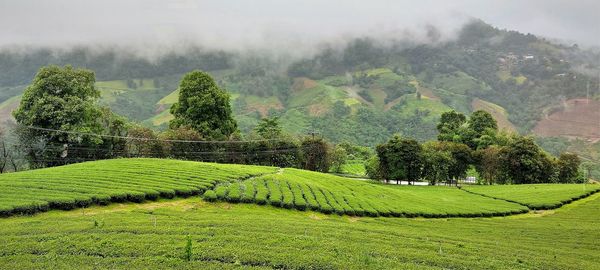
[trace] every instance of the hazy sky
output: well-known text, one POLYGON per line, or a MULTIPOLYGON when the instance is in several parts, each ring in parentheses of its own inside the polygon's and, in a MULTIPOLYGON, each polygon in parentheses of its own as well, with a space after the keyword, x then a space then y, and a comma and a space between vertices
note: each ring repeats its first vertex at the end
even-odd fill
POLYGON ((425 0, 403 1, 369 0, 358 1, 342 0, 329 1, 325 0, 207 0, 0 0, 0 46, 27 45, 59 46, 77 44, 114 44, 144 48, 174 46, 196 43, 215 48, 275 48, 287 50, 301 49, 320 42, 361 35, 381 36, 399 38, 409 35, 417 39, 423 36, 425 26, 432 25, 440 28, 444 37, 450 37, 457 28, 471 17, 479 18, 496 26, 561 39, 586 45, 600 45, 600 0, 425 0))

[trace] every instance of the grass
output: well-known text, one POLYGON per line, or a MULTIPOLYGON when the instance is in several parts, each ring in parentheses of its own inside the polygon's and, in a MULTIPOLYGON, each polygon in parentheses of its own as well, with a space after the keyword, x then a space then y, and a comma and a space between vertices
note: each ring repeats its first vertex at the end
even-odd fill
POLYGON ((414 114, 416 109, 423 110, 428 110, 429 114, 424 118, 430 121, 436 121, 442 113, 452 110, 453 109, 438 100, 430 99, 423 98, 419 99, 413 94, 409 95, 404 95, 404 101, 394 106, 393 109, 399 111, 399 113, 407 117, 414 114))
POLYGON ((242 195, 246 198, 245 202, 251 202, 259 204, 269 204, 277 207, 292 208, 302 210, 308 209, 328 214, 350 215, 355 216, 434 217, 457 217, 500 216, 527 212, 528 208, 518 204, 468 193, 452 187, 404 186, 389 186, 377 184, 366 181, 356 180, 325 174, 295 169, 286 168, 282 173, 267 175, 232 184, 226 183, 216 189, 217 198, 223 201, 239 202, 242 195))
POLYGON ((345 174, 361 176, 365 176, 366 175, 365 162, 364 160, 348 160, 342 167, 342 173, 345 174))
POLYGON ((273 172, 274 168, 254 166, 232 165, 155 159, 117 159, 83 163, 59 167, 0 175, 0 216, 6 216, 23 213, 28 214, 51 209, 70 209, 97 204, 104 205, 113 202, 129 201, 140 202, 147 200, 155 200, 161 197, 171 198, 175 196, 187 196, 196 195, 213 188, 216 184, 256 175, 273 172))
POLYGON ((578 184, 534 184, 530 185, 506 185, 484 186, 469 186, 462 188, 471 192, 518 203, 525 205, 532 209, 553 209, 578 199, 586 197, 596 192, 600 191, 600 185, 578 184))
POLYGON ((162 200, 140 204, 127 203, 91 207, 81 211, 52 211, 38 215, 0 219, 0 268, 9 269, 277 269, 596 269, 600 263, 599 229, 597 216, 600 211, 600 193, 573 205, 544 216, 526 215, 512 217, 449 219, 397 219, 328 215, 247 204, 207 203, 196 197, 174 200, 162 200))
POLYGON ((516 132, 517 130, 515 126, 508 120, 509 115, 504 108, 496 104, 476 98, 474 98, 471 104, 474 111, 478 110, 482 110, 486 111, 491 114, 498 124, 498 128, 501 130, 504 130, 512 132, 516 132))
POLYGON ((179 89, 176 89, 176 90, 172 92, 160 100, 157 104, 160 105, 171 105, 177 102, 178 102, 179 94, 179 89))

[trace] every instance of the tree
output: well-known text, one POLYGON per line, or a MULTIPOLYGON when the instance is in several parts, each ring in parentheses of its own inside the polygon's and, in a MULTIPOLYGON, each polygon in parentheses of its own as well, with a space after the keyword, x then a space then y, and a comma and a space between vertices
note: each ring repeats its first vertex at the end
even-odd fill
POLYGON ((474 154, 476 160, 475 167, 480 176, 490 185, 501 182, 500 176, 502 172, 501 167, 502 161, 503 159, 501 155, 502 153, 502 149, 500 146, 492 145, 492 146, 485 148, 477 150, 474 154))
POLYGON ((318 137, 317 138, 307 137, 301 142, 301 148, 300 165, 302 169, 323 172, 328 172, 330 167, 331 162, 330 157, 330 147, 327 142, 323 139, 318 137))
POLYGON ((492 130, 497 131, 498 128, 496 120, 492 116, 491 114, 485 111, 481 110, 477 110, 471 114, 469 118, 468 123, 469 128, 476 132, 480 136, 488 129, 492 130))
POLYGON ((438 138, 439 141, 454 141, 458 140, 455 137, 459 129, 466 121, 466 116, 463 114, 453 110, 446 112, 442 113, 438 125, 436 127, 439 133, 438 138))
POLYGON ((343 165, 347 162, 348 156, 347 151, 342 146, 338 145, 336 146, 335 146, 331 154, 331 167, 330 171, 338 173, 342 172, 343 165))
POLYGON ((452 161, 448 165, 448 179, 453 179, 457 180, 465 177, 468 169, 473 160, 472 156, 472 152, 470 148, 466 145, 461 143, 451 142, 437 142, 429 145, 429 147, 436 151, 441 152, 446 152, 450 154, 452 161))
POLYGON ((197 153, 208 152, 215 152, 214 147, 198 142, 203 140, 203 139, 199 132, 189 127, 184 126, 165 131, 158 136, 163 142, 163 146, 168 156, 181 159, 196 160, 206 161, 207 160, 213 161, 210 156, 200 155, 197 153))
POLYGON ((165 147, 159 139, 155 132, 151 129, 146 127, 138 126, 133 126, 128 129, 128 137, 134 138, 136 139, 127 139, 126 145, 127 153, 128 157, 165 157, 166 155, 165 147))
POLYGON ((366 174, 370 179, 379 180, 384 179, 384 177, 383 177, 380 169, 381 169, 379 158, 375 155, 374 155, 365 162, 365 170, 366 174))
POLYGON ((196 130, 205 138, 210 139, 227 139, 233 134, 237 132, 237 123, 233 118, 229 100, 230 98, 228 93, 218 87, 211 76, 204 72, 200 71, 193 71, 185 75, 182 80, 179 87, 180 91, 178 102, 171 107, 171 112, 175 118, 170 123, 170 128, 176 128, 186 126, 196 130))
POLYGON ((268 139, 272 139, 279 138, 282 134, 282 129, 279 123, 279 117, 273 117, 271 118, 263 118, 254 129, 256 133, 260 135, 263 138, 268 139))
POLYGON ((419 179, 420 177, 422 165, 422 147, 416 140, 408 138, 404 138, 396 134, 387 143, 377 146, 377 154, 380 161, 380 169, 384 178, 388 180, 393 179, 399 183, 399 180, 406 180, 410 183, 419 179))
POLYGON ((102 139, 98 136, 82 135, 82 133, 102 133, 103 128, 99 120, 102 114, 96 102, 101 93, 94 87, 95 77, 94 72, 83 69, 75 69, 69 66, 61 67, 51 65, 40 69, 29 86, 25 90, 19 106, 13 114, 18 124, 24 127, 33 127, 37 129, 27 128, 19 129, 19 137, 24 145, 30 145, 29 149, 26 155, 32 167, 41 167, 58 165, 70 162, 75 162, 80 158, 69 153, 67 149, 69 145, 75 144, 81 147, 93 147, 102 143, 102 139), (38 143, 47 147, 36 149, 31 146, 38 143), (68 131, 72 133, 60 132, 53 130, 68 131), (38 129, 43 128, 47 130, 38 129))
POLYGON ((571 153, 561 153, 558 159, 557 166, 558 164, 558 181, 564 183, 574 183, 578 181, 579 172, 579 168, 581 164, 581 161, 577 154, 571 153))
POLYGON ((422 177, 429 181, 430 185, 436 185, 436 183, 441 182, 448 181, 450 173, 449 171, 454 162, 456 162, 449 151, 440 151, 437 146, 438 142, 429 142, 424 144, 423 149, 423 164, 422 177))
POLYGON ((504 173, 509 180, 515 184, 521 184, 542 183, 550 181, 549 177, 554 173, 554 169, 549 158, 535 143, 531 137, 516 137, 507 147, 503 148, 501 155, 504 156, 502 164, 504 173))

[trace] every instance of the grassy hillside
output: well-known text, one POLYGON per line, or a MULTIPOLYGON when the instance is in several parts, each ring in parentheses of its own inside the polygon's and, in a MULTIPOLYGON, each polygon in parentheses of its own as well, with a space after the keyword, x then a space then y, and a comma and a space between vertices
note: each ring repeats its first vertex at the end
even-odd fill
POLYGON ((583 198, 600 191, 600 185, 570 184, 534 184, 530 185, 510 185, 488 186, 467 186, 464 189, 474 193, 505 200, 519 203, 527 206, 532 209, 553 209, 578 199, 583 198))
POLYGON ((216 191, 216 198, 232 202, 251 202, 259 204, 269 204, 274 206, 304 210, 308 209, 326 213, 332 213, 362 216, 421 216, 426 217, 469 216, 490 216, 514 214, 529 211, 525 207, 499 200, 495 200, 467 193, 452 187, 392 186, 382 185, 330 175, 294 169, 285 169, 283 173, 268 175, 242 182, 217 186, 216 191))
POLYGON ((53 211, 34 216, 0 219, 0 266, 7 269, 278 269, 566 269, 596 269, 600 262, 598 240, 600 236, 597 217, 600 212, 600 193, 567 207, 551 211, 509 217, 453 219, 425 219, 353 217, 304 212, 250 204, 207 203, 196 197, 177 200, 162 200, 140 204, 126 203, 92 207, 76 211, 53 211), (189 262, 185 256, 189 236, 191 255, 189 262))
POLYGON ((504 108, 496 104, 476 98, 472 101, 471 105, 474 111, 479 110, 483 110, 489 112, 496 121, 497 121, 499 129, 511 132, 517 132, 516 128, 508 119, 508 114, 504 108))
POLYGON ((201 193, 205 190, 213 188, 217 183, 234 180, 275 171, 270 167, 211 164, 206 163, 153 159, 119 159, 99 161, 0 175, 0 216, 5 216, 22 213, 32 213, 54 209, 71 209, 79 207, 85 207, 91 204, 107 204, 111 202, 155 200, 161 197, 171 198, 175 196, 188 196, 201 193))

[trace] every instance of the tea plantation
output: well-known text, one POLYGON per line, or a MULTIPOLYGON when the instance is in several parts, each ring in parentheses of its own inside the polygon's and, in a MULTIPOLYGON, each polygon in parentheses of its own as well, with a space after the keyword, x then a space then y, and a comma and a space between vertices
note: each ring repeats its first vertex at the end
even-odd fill
POLYGON ((156 159, 118 159, 100 161, 8 174, 0 175, 0 216, 5 216, 21 213, 32 213, 54 209, 62 209, 66 210, 78 207, 85 207, 91 204, 107 204, 111 202, 155 200, 160 197, 169 198, 176 196, 186 196, 197 195, 219 183, 274 172, 274 168, 256 166, 228 165, 156 159))
POLYGON ((222 200, 230 202, 251 202, 259 204, 269 204, 274 206, 304 210, 308 209, 328 214, 331 213, 361 216, 428 217, 469 217, 506 215, 522 213, 529 211, 527 207, 517 204, 468 193, 453 187, 403 186, 388 186, 365 181, 356 180, 325 174, 295 169, 284 169, 283 172, 259 177, 231 184, 227 183, 217 186, 215 192, 209 191, 203 196, 209 200, 222 200))
POLYGON ((121 159, 84 163, 47 169, 0 175, 0 205, 5 216, 0 221, 0 269, 314 269, 597 269, 600 264, 599 226, 600 196, 598 185, 539 185, 443 187, 386 185, 301 170, 154 159, 121 159), (533 211, 539 205, 556 206, 557 201, 563 206, 553 210, 533 211))
POLYGON ((486 186, 468 186, 464 188, 467 191, 486 196, 505 200, 522 204, 527 206, 532 209, 553 209, 578 199, 583 198, 600 191, 600 185, 564 184, 532 184, 530 185, 508 185, 486 186))

